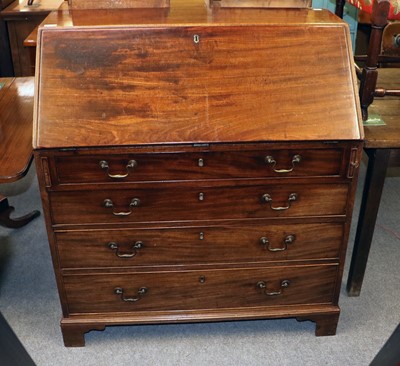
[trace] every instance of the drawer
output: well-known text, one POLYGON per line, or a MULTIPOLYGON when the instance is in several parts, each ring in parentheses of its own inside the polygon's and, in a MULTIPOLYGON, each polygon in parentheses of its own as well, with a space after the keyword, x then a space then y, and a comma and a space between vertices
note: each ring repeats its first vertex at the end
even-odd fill
POLYGON ((341 174, 342 162, 344 150, 340 148, 334 149, 265 150, 257 151, 234 151, 187 153, 156 153, 121 155, 69 156, 60 156, 55 158, 56 175, 53 180, 59 184, 78 183, 99 183, 153 181, 250 178, 321 176, 337 176, 341 174))
POLYGON ((273 225, 269 223, 262 225, 248 225, 244 227, 214 227, 160 228, 152 229, 69 231, 56 233, 56 240, 61 266, 66 268, 111 267, 138 266, 204 264, 298 260, 327 259, 338 259, 343 235, 343 224, 337 223, 273 225))
POLYGON ((257 185, 215 186, 180 186, 175 184, 144 185, 132 189, 53 192, 49 194, 54 224, 107 224, 139 222, 184 221, 254 218, 296 217, 330 215, 345 215, 348 190, 348 184, 289 184, 285 186, 272 184, 257 185))
POLYGON ((70 275, 63 276, 64 286, 70 313, 98 313, 169 310, 184 310, 293 305, 332 303, 338 265, 316 265, 314 266, 305 266, 212 270, 199 270, 171 272, 119 273, 70 275))

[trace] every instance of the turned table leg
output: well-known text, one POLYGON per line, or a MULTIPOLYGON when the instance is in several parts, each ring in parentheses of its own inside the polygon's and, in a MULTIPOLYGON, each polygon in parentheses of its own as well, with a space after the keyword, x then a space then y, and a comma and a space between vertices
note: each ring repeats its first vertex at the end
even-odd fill
POLYGON ((39 216, 40 212, 36 210, 28 214, 18 218, 10 218, 10 214, 14 209, 14 207, 10 206, 6 197, 0 195, 0 225, 10 228, 19 228, 27 224, 35 218, 39 216))
POLYGON ((347 284, 348 296, 359 296, 364 276, 373 235, 381 197, 382 192, 386 175, 387 168, 389 163, 390 149, 366 149, 369 158, 362 199, 356 234, 347 284))

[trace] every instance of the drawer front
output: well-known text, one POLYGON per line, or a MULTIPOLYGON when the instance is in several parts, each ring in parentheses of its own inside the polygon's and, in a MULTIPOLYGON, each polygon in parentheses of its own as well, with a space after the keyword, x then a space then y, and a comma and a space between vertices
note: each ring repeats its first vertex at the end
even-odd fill
POLYGON ((337 273, 337 265, 320 265, 316 266, 274 267, 266 268, 165 272, 127 273, 116 273, 93 275, 65 275, 63 280, 70 313, 151 311, 162 310, 184 310, 287 305, 324 303, 332 303, 335 281, 337 273))
POLYGON ((337 259, 343 235, 343 224, 337 223, 324 224, 260 225, 252 225, 244 227, 218 227, 172 228, 125 230, 97 230, 62 232, 56 233, 56 242, 62 268, 112 267, 158 265, 210 264, 236 262, 252 262, 321 259, 337 259))
POLYGON ((221 187, 199 186, 186 187, 162 184, 157 187, 153 185, 147 188, 141 187, 133 189, 60 192, 51 192, 50 197, 54 224, 117 223, 207 220, 253 218, 296 217, 330 215, 344 215, 347 201, 348 184, 294 184, 283 186, 275 185, 239 186, 225 186, 221 187))
POLYGON ((79 183, 98 183, 154 181, 246 178, 291 177, 314 176, 340 176, 344 149, 339 149, 291 150, 274 150, 227 152, 177 153, 156 153, 120 155, 72 156, 55 157, 56 173, 58 184, 79 183))

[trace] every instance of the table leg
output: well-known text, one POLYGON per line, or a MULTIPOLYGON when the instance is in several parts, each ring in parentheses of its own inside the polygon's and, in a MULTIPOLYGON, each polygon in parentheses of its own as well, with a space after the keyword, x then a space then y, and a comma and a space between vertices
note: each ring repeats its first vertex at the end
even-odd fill
POLYGON ((10 206, 6 197, 0 195, 0 225, 10 228, 19 228, 27 224, 35 218, 39 216, 40 212, 36 210, 28 214, 18 218, 13 218, 15 219, 10 218, 10 214, 14 209, 14 207, 10 206))
POLYGON ((359 217, 356 235, 347 284, 348 296, 359 296, 361 289, 369 253, 373 235, 381 197, 390 156, 390 149, 365 149, 369 158, 359 217))

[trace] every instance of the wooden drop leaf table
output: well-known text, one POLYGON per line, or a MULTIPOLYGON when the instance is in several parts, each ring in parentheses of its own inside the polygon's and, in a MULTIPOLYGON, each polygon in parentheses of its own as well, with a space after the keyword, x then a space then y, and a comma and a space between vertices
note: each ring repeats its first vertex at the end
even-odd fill
MULTIPOLYGON (((21 78, 0 78, 0 183, 9 183, 22 178, 26 175, 33 158, 32 147, 33 98, 34 90, 34 81, 33 77, 25 77, 21 78)), ((15 209, 10 206, 6 197, 0 194, 0 225, 12 228, 18 228, 25 225, 40 214, 39 211, 34 211, 28 214, 18 218, 11 218, 10 213, 15 209)))

